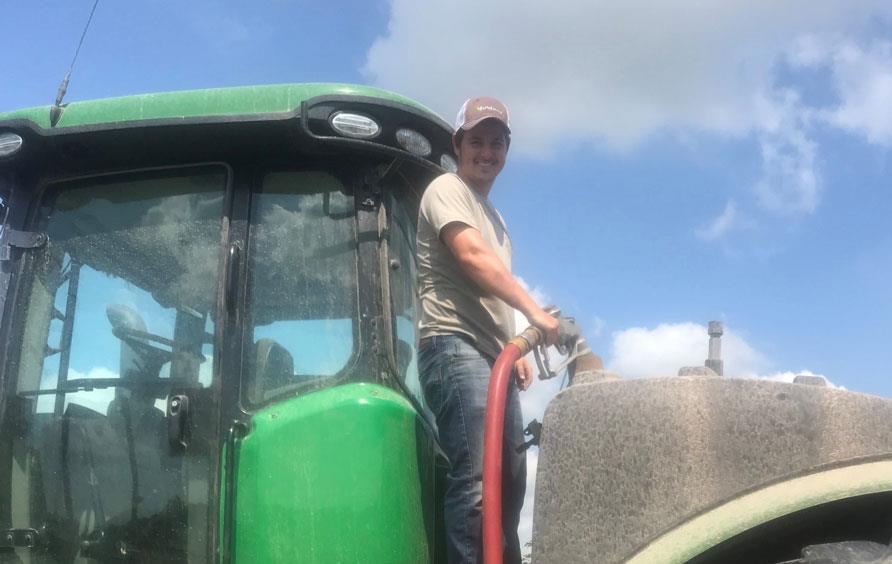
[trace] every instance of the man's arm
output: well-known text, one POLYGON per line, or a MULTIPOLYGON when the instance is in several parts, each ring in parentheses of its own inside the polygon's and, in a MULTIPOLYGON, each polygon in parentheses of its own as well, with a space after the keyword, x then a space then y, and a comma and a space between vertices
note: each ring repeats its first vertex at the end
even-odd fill
POLYGON ((537 305, 527 292, 523 289, 494 252, 487 246, 478 230, 460 222, 452 222, 443 227, 440 233, 440 237, 453 254, 465 273, 484 291, 497 297, 522 313, 530 323, 544 332, 547 344, 551 345, 556 341, 559 322, 537 305))

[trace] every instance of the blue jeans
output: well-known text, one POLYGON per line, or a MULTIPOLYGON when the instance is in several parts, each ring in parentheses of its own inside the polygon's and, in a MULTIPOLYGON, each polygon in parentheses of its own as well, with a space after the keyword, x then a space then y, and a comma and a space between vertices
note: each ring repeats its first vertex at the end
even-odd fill
MULTIPOLYGON (((427 338, 419 347, 418 358, 420 378, 426 402, 435 415, 441 444, 450 461, 445 498, 445 526, 449 563, 482 563, 482 476, 484 416, 491 370, 494 360, 483 354, 466 338, 454 334, 427 338)), ((512 381, 508 388, 504 429, 502 507, 504 539, 504 560, 508 563, 520 563, 521 555, 517 530, 525 492, 526 472, 526 452, 518 453, 516 448, 524 442, 521 410, 517 387, 512 381)))

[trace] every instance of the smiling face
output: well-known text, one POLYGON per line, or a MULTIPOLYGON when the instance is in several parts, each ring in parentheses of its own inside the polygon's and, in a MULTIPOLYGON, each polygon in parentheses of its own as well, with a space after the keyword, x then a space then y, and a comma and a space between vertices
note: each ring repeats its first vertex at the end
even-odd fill
POLYGON ((494 119, 487 119, 462 134, 459 144, 455 144, 455 151, 458 158, 458 176, 479 192, 485 195, 489 192, 496 177, 501 171, 504 165, 508 148, 508 140, 505 128, 501 123, 494 119))

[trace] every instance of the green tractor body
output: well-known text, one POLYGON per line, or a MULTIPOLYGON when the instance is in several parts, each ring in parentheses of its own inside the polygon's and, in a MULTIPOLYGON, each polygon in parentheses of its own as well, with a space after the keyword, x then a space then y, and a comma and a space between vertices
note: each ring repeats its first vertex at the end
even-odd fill
POLYGON ((48 106, 0 115, 0 138, 19 140, 20 149, 0 160, 0 189, 7 205, 3 231, 0 426, 0 562, 435 562, 443 544, 437 506, 445 467, 430 414, 423 407, 415 362, 414 225, 420 191, 451 159, 450 128, 434 114, 406 98, 377 89, 335 84, 304 84, 159 94, 69 104, 53 126, 48 106), (417 141, 409 150, 400 144, 401 130, 417 141))

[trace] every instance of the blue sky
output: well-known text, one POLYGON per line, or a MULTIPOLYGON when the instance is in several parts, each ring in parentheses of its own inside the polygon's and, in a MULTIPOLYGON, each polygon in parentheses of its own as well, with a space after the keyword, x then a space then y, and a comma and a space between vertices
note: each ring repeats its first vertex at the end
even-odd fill
MULTIPOLYGON (((673 375, 681 364, 701 364, 706 354, 705 322, 715 318, 726 323, 725 366, 729 374, 781 378, 807 369, 851 390, 892 397, 892 348, 890 344, 892 253, 892 6, 887 2, 799 1, 702 3, 690 0, 672 3, 558 0, 547 4, 499 0, 480 4, 471 0, 332 3, 285 1, 245 3, 209 1, 124 3, 101 1, 75 69, 67 101, 169 90, 287 82, 338 81, 377 85, 414 97, 451 121, 456 108, 468 95, 489 94, 503 98, 512 110, 514 137, 508 164, 491 194, 513 233, 515 271, 538 295, 577 317, 597 350, 612 368, 630 376, 673 375)), ((73 53, 93 0, 15 2, 4 8, 4 49, 0 57, 0 111, 51 103, 73 53)), ((531 395, 527 407, 537 412, 545 397, 531 395)))

